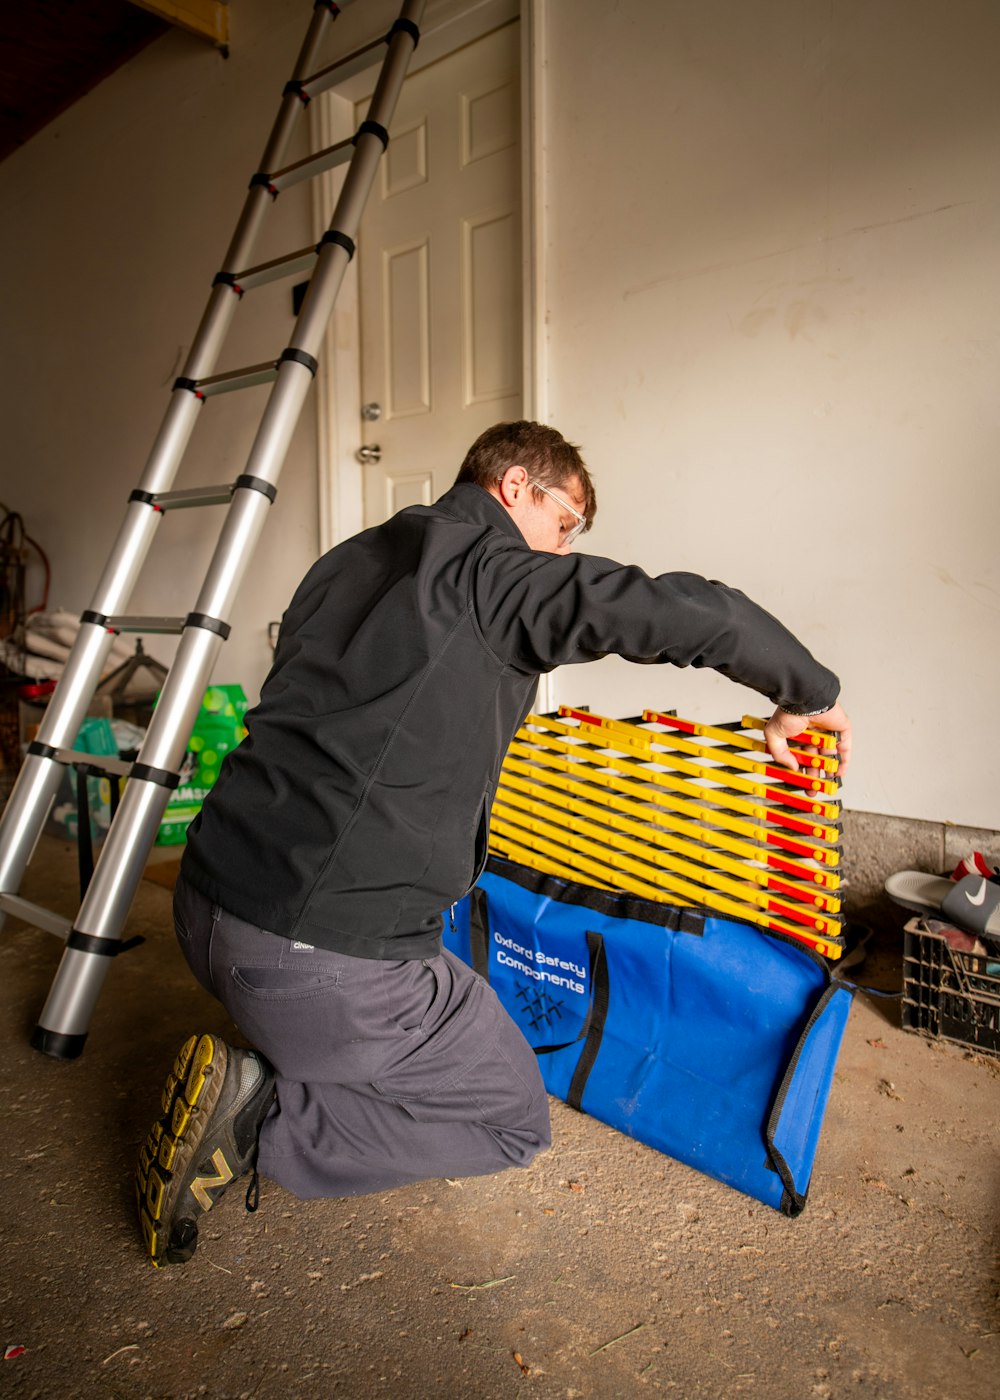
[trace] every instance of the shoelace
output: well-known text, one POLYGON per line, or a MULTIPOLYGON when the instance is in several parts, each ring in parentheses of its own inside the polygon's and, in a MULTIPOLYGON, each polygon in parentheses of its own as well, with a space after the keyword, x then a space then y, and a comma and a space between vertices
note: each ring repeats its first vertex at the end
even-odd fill
POLYGON ((258 1123, 257 1132, 257 1138, 254 1148, 251 1170, 251 1175, 245 1198, 245 1209, 247 1213, 255 1213, 259 1207, 260 1189, 258 1166, 259 1148, 260 1144, 259 1139, 260 1129, 273 1103, 275 1095, 273 1088, 267 1104, 258 1123))
POLYGON ((245 1201, 245 1208, 248 1213, 253 1213, 257 1211, 259 1204, 260 1191, 259 1186, 259 1175, 255 1159, 251 1174, 251 1178, 247 1190, 245 1201))

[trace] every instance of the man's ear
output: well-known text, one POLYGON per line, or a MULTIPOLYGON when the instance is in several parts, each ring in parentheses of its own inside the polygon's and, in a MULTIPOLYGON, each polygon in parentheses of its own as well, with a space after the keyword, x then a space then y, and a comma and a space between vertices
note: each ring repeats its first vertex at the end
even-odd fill
POLYGON ((506 470, 500 482, 498 493, 503 504, 509 508, 517 505, 518 501, 528 489, 528 473, 522 465, 511 465, 506 470))

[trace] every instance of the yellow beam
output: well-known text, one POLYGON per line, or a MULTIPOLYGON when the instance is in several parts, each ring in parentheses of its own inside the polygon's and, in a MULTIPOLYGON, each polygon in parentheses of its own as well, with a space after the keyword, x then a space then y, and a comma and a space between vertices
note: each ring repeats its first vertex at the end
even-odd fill
POLYGON ((218 0, 131 0, 137 6, 198 37, 207 39, 217 47, 225 47, 229 40, 229 5, 218 0))

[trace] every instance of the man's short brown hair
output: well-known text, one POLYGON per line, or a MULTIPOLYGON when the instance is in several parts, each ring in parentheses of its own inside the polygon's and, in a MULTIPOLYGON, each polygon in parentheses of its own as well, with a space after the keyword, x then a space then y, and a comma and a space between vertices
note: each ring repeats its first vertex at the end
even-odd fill
POLYGON ((576 477, 585 504, 583 510, 589 530, 596 513, 596 494, 593 483, 577 447, 569 442, 554 428, 534 422, 520 420, 496 424, 482 433, 471 446, 456 477, 456 482, 470 482, 487 489, 498 489, 507 469, 515 465, 523 466, 533 481, 552 490, 566 487, 576 477))

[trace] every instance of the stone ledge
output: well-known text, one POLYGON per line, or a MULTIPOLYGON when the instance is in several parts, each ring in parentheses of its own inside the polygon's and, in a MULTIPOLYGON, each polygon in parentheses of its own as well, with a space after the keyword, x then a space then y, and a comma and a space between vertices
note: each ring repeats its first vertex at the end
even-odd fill
POLYGON ((925 870, 932 873, 949 873, 964 855, 977 849, 1000 865, 1000 831, 896 817, 873 813, 845 810, 843 816, 845 908, 855 918, 863 912, 870 921, 888 919, 891 911, 900 916, 903 912, 884 896, 883 884, 888 875, 904 869, 925 870))

